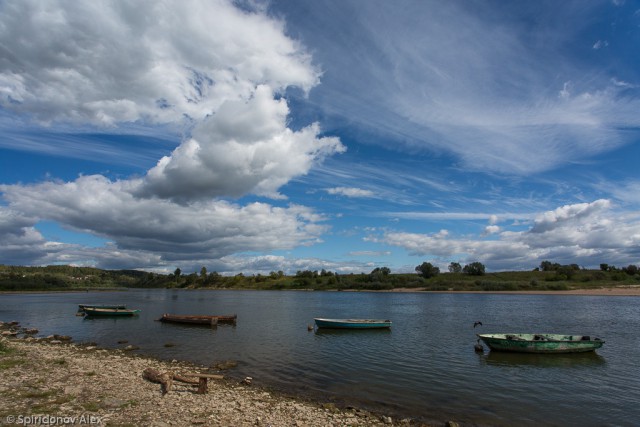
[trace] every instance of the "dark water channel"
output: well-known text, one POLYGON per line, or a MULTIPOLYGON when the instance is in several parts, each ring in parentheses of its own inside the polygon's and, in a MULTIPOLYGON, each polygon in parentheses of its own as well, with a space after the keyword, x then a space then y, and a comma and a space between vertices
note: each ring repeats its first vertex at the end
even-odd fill
POLYGON ((122 348, 121 339, 140 347, 139 353, 167 359, 180 359, 207 365, 232 359, 239 363, 228 375, 253 377, 255 383, 302 395, 322 396, 323 400, 368 407, 428 421, 454 420, 472 425, 522 425, 637 426, 640 422, 640 297, 604 297, 588 296, 337 292, 133 290, 120 292, 0 295, 0 321, 16 320, 39 329, 41 335, 70 334, 76 342, 93 341, 104 347, 122 348), (474 352, 475 333, 518 332, 585 334, 603 338, 607 343, 595 353, 540 356, 474 352), (307 331, 314 317, 388 318, 394 322, 391 330, 353 331, 307 331), (189 314, 238 314, 236 326, 192 327, 155 322, 164 313, 189 314), (74 316, 79 303, 123 303, 142 310, 138 317, 86 319, 74 316), (481 319, 483 326, 473 329, 473 322, 481 319))

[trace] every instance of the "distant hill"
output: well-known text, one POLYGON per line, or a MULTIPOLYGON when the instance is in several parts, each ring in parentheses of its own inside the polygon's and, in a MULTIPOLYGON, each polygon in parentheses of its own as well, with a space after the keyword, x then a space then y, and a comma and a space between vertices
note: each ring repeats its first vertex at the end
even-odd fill
MULTIPOLYGON (((144 287, 148 277, 155 274, 134 270, 105 270, 89 267, 78 267, 63 265, 56 265, 40 267, 8 266, 0 265, 0 290, 5 291, 59 290, 91 289, 102 288, 144 287)), ((159 287, 164 286, 159 281, 153 285, 159 287)))

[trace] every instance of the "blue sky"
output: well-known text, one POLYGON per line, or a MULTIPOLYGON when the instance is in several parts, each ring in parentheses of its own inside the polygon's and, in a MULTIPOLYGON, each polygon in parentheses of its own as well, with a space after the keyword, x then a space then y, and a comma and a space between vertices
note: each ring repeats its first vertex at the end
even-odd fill
POLYGON ((395 272, 409 272, 426 260, 446 271, 449 262, 483 262, 489 271, 533 269, 545 260, 597 268, 601 262, 621 266, 640 263, 640 2, 636 1, 363 1, 180 1, 92 2, 20 0, 0 2, 0 264, 25 265, 69 264, 166 272, 210 270, 226 274, 251 274, 310 269, 360 273, 385 265, 395 272))

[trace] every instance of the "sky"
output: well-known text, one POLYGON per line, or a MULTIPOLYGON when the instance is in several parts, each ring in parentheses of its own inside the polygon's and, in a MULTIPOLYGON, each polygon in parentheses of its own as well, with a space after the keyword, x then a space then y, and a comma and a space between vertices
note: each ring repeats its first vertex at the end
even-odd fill
POLYGON ((602 262, 620 267, 640 264, 640 0, 564 1, 308 0, 238 1, 214 0, 138 1, 0 0, 0 264, 35 266, 62 264, 171 273, 179 267, 184 273, 206 271, 229 275, 325 269, 343 274, 367 272, 384 265, 394 273, 414 272, 416 266, 428 261, 445 272, 450 263, 482 262, 488 271, 531 270, 546 261, 597 269, 602 262))

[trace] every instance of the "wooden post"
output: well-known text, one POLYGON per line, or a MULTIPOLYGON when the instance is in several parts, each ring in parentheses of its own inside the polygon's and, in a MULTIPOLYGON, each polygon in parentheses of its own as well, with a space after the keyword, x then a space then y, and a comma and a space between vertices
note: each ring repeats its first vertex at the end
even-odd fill
POLYGON ((223 379, 224 377, 223 375, 209 374, 204 374, 197 373, 193 374, 188 374, 184 376, 192 376, 198 378, 198 387, 197 394, 206 394, 208 391, 208 379, 223 379))
POLYGON ((206 377, 200 377, 199 380, 198 390, 197 393, 200 394, 205 394, 208 392, 207 379, 206 377))

